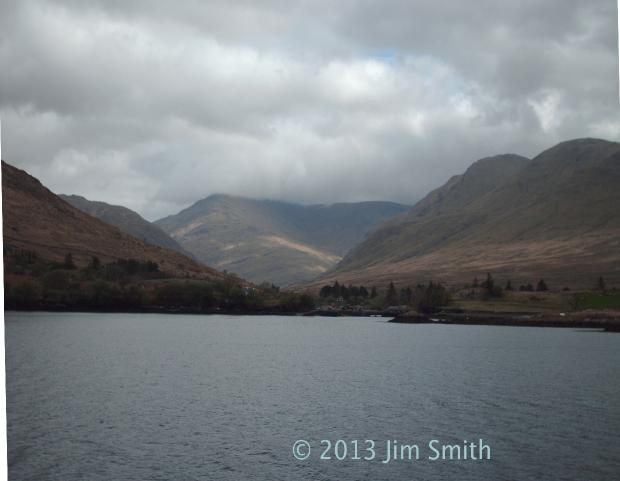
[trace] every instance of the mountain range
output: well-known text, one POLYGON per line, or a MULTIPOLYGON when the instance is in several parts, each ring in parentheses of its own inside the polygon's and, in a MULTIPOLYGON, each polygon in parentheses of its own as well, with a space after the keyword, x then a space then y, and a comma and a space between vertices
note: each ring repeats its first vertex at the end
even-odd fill
POLYGON ((255 282, 267 281, 283 286, 310 280, 334 267, 349 250, 364 239, 365 235, 382 222, 396 215, 407 211, 409 206, 388 202, 341 203, 330 205, 302 205, 270 200, 259 200, 227 195, 212 195, 173 215, 155 222, 160 227, 196 258, 206 264, 228 271, 255 282))
POLYGON ((475 162, 464 174, 451 178, 446 184, 430 193, 405 214, 385 223, 370 234, 367 239, 351 250, 335 268, 310 286, 317 287, 328 282, 381 284, 389 282, 412 283, 433 280, 454 283, 468 282, 489 272, 502 279, 511 279, 513 283, 532 281, 543 278, 554 287, 592 287, 597 277, 602 276, 613 282, 620 282, 620 143, 595 139, 578 139, 558 144, 530 160, 514 155, 492 157, 475 162))
POLYGON ((132 210, 122 206, 114 205, 99 201, 93 201, 77 195, 68 195, 60 194, 59 197, 76 208, 86 213, 98 218, 107 223, 117 227, 122 231, 127 233, 150 244, 178 251, 187 255, 179 244, 161 229, 154 224, 148 221, 132 210))
POLYGON ((307 206, 271 200, 260 200, 224 195, 211 195, 176 214, 150 223, 131 210, 74 196, 56 196, 28 173, 2 162, 2 173, 5 256, 12 251, 31 250, 47 260, 60 261, 70 252, 78 264, 86 264, 94 255, 105 261, 132 259, 155 262, 171 276, 184 278, 223 279, 227 276, 217 270, 226 270, 255 282, 267 281, 283 286, 293 284, 308 290, 333 282, 383 286, 392 281, 403 285, 433 280, 462 285, 490 273, 497 278, 517 283, 532 283, 543 277, 552 288, 591 287, 600 275, 612 283, 620 283, 620 143, 596 139, 578 139, 561 143, 530 159, 512 154, 493 156, 474 162, 462 175, 455 175, 412 207, 389 202, 365 202, 307 206))
POLYGON ((101 262, 130 259, 156 263, 161 271, 173 277, 217 280, 226 278, 223 274, 213 269, 209 268, 174 250, 150 244, 72 206, 46 188, 35 178, 23 171, 2 161, 3 232, 5 259, 5 265, 11 258, 7 254, 23 251, 34 252, 38 258, 61 263, 69 253, 77 266, 87 265, 96 256, 101 262))

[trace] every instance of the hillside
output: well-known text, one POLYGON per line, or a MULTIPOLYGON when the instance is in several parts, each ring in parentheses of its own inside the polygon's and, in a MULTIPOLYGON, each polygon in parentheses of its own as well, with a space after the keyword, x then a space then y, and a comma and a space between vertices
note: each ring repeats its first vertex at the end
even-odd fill
POLYGON ((522 282, 545 278, 555 287, 591 287, 599 275, 617 283, 620 279, 620 144, 597 139, 580 139, 562 143, 545 151, 529 162, 517 156, 502 156, 485 159, 474 164, 461 176, 453 177, 445 185, 429 194, 406 214, 378 228, 362 243, 350 252, 335 269, 324 276, 315 286, 337 279, 343 282, 380 284, 389 282, 412 283, 432 279, 455 283, 467 282, 490 271, 498 278, 522 282))
POLYGON ((219 269, 225 269, 255 282, 268 281, 282 286, 311 279, 333 267, 351 247, 362 241, 367 233, 381 222, 407 210, 407 206, 386 202, 341 203, 327 206, 323 205, 306 206, 268 200, 257 200, 224 195, 213 195, 198 202, 177 214, 157 221, 158 225, 198 259, 219 269))
POLYGON ((102 263, 122 259, 132 259, 157 263, 159 270, 173 277, 204 279, 223 279, 224 275, 193 260, 173 250, 148 244, 74 207, 60 198, 42 185, 36 178, 2 161, 3 226, 5 262, 11 261, 7 255, 14 251, 25 250, 35 252, 39 259, 62 262, 67 254, 71 254, 77 266, 89 264, 93 256, 97 256, 102 263))
POLYGON ((89 200, 81 196, 60 194, 59 197, 81 211, 98 218, 107 223, 117 227, 122 231, 144 241, 150 244, 174 250, 187 255, 179 244, 161 229, 157 226, 141 217, 139 214, 123 206, 112 205, 104 202, 89 200))

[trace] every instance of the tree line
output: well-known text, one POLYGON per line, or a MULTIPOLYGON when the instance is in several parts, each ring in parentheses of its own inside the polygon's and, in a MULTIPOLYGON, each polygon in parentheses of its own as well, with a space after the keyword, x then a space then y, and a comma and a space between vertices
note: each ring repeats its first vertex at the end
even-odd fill
MULTIPOLYGON (((507 280, 505 285, 503 288, 497 284, 491 273, 487 273, 485 280, 481 282, 475 277, 470 287, 475 288, 480 288, 486 297, 495 298, 501 297, 504 291, 512 291, 516 290, 513 286, 511 280, 507 280)), ((531 283, 525 284, 521 284, 518 288, 519 291, 524 292, 544 292, 550 290, 544 279, 540 279, 535 288, 531 283)))
POLYGON ((120 259, 105 263, 95 256, 82 268, 77 267, 70 252, 61 263, 40 260, 35 251, 22 250, 12 251, 10 261, 5 264, 8 273, 19 275, 21 279, 5 283, 5 306, 10 309, 74 309, 115 311, 138 310, 200 311, 288 312, 305 312, 314 309, 314 298, 306 294, 282 292, 275 285, 245 286, 233 278, 214 281, 172 278, 160 270, 156 262, 133 259, 120 259))
POLYGON ((398 306, 406 306, 413 307, 423 312, 429 312, 451 303, 451 296, 443 284, 432 281, 426 284, 420 283, 414 287, 406 286, 398 288, 392 281, 381 291, 375 286, 368 288, 362 285, 358 286, 352 285, 346 286, 335 280, 332 285, 324 285, 319 292, 319 298, 336 302, 348 302, 353 301, 376 308, 386 308, 398 306))

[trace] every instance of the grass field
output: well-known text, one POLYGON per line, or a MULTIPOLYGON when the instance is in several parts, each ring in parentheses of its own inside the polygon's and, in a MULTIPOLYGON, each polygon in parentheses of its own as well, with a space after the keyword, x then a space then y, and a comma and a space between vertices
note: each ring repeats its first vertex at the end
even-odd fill
POLYGON ((582 293, 576 294, 576 304, 577 310, 581 310, 590 309, 594 310, 611 309, 620 310, 620 292, 603 293, 591 292, 582 293))
POLYGON ((573 293, 567 292, 535 292, 531 293, 519 292, 506 293, 500 298, 488 300, 476 299, 455 299, 454 305, 463 309, 473 311, 516 312, 569 312, 589 310, 620 310, 620 291, 615 290, 607 293, 599 292, 577 292, 573 293))

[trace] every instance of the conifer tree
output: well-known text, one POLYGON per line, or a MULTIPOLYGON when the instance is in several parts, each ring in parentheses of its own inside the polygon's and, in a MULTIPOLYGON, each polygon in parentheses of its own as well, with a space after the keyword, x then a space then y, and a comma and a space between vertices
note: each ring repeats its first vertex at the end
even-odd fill
POLYGON ((75 269, 76 266, 75 266, 72 255, 71 253, 67 253, 64 260, 64 268, 67 269, 75 269))
POLYGON ((389 286, 388 287, 385 299, 385 304, 388 306, 395 305, 398 301, 398 297, 397 292, 395 286, 393 282, 390 282, 389 286))

